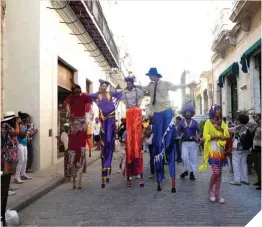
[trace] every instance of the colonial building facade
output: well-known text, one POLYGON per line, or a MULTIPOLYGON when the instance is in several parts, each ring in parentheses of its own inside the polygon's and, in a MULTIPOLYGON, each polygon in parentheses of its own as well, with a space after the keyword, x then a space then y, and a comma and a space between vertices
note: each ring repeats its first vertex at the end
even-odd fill
POLYGON ((4 58, 5 69, 4 88, 4 109, 9 110, 26 112, 30 114, 39 132, 34 141, 35 158, 34 169, 43 169, 60 161, 58 140, 63 122, 67 120, 60 110, 64 99, 69 94, 73 81, 81 86, 83 92, 98 92, 98 79, 108 79, 116 88, 118 79, 123 76, 119 72, 118 50, 104 15, 99 1, 26 1, 8 0, 5 22, 5 35, 4 58), (109 77, 114 72, 114 81, 109 77))
POLYGON ((229 18, 232 22, 232 26, 226 26, 228 29, 221 29, 213 41, 212 49, 215 53, 212 57, 213 74, 214 84, 214 102, 222 105, 223 116, 227 117, 229 119, 234 118, 236 111, 243 109, 252 109, 256 112, 261 112, 261 1, 235 1, 235 3, 229 18))
POLYGON ((3 83, 4 79, 4 59, 3 55, 4 43, 4 22, 6 7, 6 2, 5 0, 1 0, 1 19, 0 17, 1 23, 1 32, 0 36, 1 50, 0 57, 1 55, 1 63, 0 67, 1 75, 1 94, 0 92, 1 100, 1 114, 3 113, 4 109, 4 101, 3 97, 4 85, 3 83))
POLYGON ((194 90, 195 105, 196 113, 197 114, 204 114, 204 115, 208 114, 209 109, 210 107, 213 103, 213 94, 212 90, 213 90, 212 72, 210 71, 205 71, 207 72, 203 72, 200 76, 200 82, 196 87, 194 90))

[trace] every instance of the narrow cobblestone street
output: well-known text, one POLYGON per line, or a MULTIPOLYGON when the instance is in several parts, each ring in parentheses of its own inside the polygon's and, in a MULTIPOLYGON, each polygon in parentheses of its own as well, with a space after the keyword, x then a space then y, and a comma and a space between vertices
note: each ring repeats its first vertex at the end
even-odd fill
MULTIPOLYGON (((71 184, 63 184, 19 213, 21 221, 21 225, 48 226, 70 226, 74 225, 83 226, 89 225, 94 226, 98 225, 103 226, 128 226, 132 225, 151 226, 201 226, 205 225, 216 226, 244 226, 257 214, 260 209, 260 191, 256 191, 253 186, 243 186, 239 187, 229 185, 228 182, 233 179, 228 167, 225 169, 223 175, 222 194, 227 202, 223 205, 218 203, 212 204, 207 200, 207 189, 210 175, 210 171, 196 174, 197 181, 191 183, 189 179, 183 180, 177 180, 177 193, 173 195, 170 191, 170 179, 164 180, 162 192, 156 192, 156 183, 148 179, 148 173, 145 173, 145 188, 139 188, 137 184, 133 184, 131 188, 125 188, 125 180, 121 175, 116 173, 117 161, 113 160, 113 166, 114 170, 112 174, 110 184, 104 189, 100 189, 100 173, 101 165, 99 160, 89 167, 84 179, 84 188, 80 191, 71 189, 71 184)), ((145 171, 147 171, 148 157, 148 153, 144 153, 144 158, 145 171)), ((180 164, 177 169, 177 179, 182 170, 182 165, 180 164)), ((249 177, 252 184, 255 180, 254 176, 249 177)), ((203 157, 199 157, 200 163, 203 157)))

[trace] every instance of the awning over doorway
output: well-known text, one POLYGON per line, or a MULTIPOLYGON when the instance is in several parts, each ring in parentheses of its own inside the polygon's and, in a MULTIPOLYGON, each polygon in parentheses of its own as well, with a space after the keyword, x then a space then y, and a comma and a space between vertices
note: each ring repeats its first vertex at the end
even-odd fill
POLYGON ((243 55, 241 57, 240 63, 242 66, 242 68, 241 68, 244 73, 247 73, 248 71, 249 66, 250 68, 250 59, 252 55, 256 51, 261 47, 261 37, 257 42, 252 45, 249 49, 245 51, 243 55))
POLYGON ((218 82, 218 86, 222 88, 223 88, 224 83, 225 79, 225 77, 226 77, 231 74, 235 75, 237 78, 239 71, 239 66, 237 62, 235 62, 227 68, 224 72, 220 74, 218 82))

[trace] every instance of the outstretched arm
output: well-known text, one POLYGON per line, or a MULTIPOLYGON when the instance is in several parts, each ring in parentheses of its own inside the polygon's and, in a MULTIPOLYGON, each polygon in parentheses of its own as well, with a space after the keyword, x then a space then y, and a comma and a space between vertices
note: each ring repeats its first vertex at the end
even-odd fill
POLYGON ((86 95, 94 101, 97 99, 98 99, 98 93, 90 93, 86 95))
POLYGON ((149 85, 144 87, 145 86, 135 85, 135 87, 142 91, 143 91, 143 95, 145 96, 149 96, 150 95, 149 90, 149 85))
POLYGON ((119 91, 121 92, 111 92, 111 96, 116 98, 117 100, 121 101, 123 98, 123 91, 119 91))
POLYGON ((191 87, 195 85, 195 83, 185 84, 176 85, 168 81, 166 82, 167 86, 167 89, 170 91, 176 91, 178 89, 184 89, 188 87, 191 87))

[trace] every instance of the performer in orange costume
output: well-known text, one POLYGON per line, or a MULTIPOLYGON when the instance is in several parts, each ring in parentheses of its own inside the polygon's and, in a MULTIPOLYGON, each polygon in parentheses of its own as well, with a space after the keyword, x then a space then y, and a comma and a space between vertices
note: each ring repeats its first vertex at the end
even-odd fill
POLYGON ((133 176, 139 176, 139 183, 140 187, 144 187, 143 172, 143 165, 142 142, 142 109, 140 108, 141 100, 144 96, 144 92, 134 86, 134 78, 130 76, 125 79, 127 84, 127 88, 123 92, 123 101, 126 105, 126 164, 127 187, 131 187, 131 180, 133 176))

